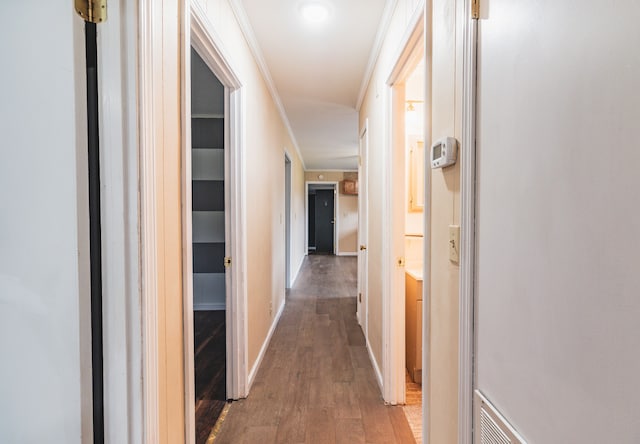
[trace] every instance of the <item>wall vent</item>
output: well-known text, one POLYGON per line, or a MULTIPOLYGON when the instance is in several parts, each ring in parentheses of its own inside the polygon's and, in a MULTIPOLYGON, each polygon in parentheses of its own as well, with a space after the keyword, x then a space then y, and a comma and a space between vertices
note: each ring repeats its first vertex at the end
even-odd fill
POLYGON ((480 391, 475 390, 475 401, 474 405, 476 430, 474 444, 527 444, 507 421, 483 395, 480 391))

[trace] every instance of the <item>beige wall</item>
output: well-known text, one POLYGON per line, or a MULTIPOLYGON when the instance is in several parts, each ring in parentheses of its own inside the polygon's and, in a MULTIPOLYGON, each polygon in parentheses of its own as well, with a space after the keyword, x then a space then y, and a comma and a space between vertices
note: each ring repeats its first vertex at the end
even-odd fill
MULTIPOLYGON (((427 365, 427 372, 432 382, 430 386, 429 435, 431 443, 445 444, 457 442, 458 306, 458 266, 448 260, 448 225, 459 224, 459 165, 445 169, 432 170, 431 213, 426 215, 431 225, 431 269, 427 270, 431 277, 430 342, 424 346, 429 347, 430 361, 427 365)), ((432 89, 433 101, 432 136, 425 139, 425 153, 433 140, 446 136, 460 137, 459 125, 461 110, 456 98, 462 96, 457 59, 461 52, 456 46, 455 30, 456 12, 462 1, 433 0, 433 72, 432 89)), ((400 49, 401 39, 405 34, 416 2, 400 0, 389 29, 360 113, 360 128, 364 127, 365 119, 369 120, 369 171, 372 177, 382 177, 385 166, 383 162, 386 136, 389 130, 385 116, 386 82, 400 49)), ((369 196, 369 341, 377 362, 381 367, 382 347, 382 240, 384 235, 381 224, 383 217, 382 200, 378 197, 383 195, 382 181, 371 180, 369 196)))
MULTIPOLYGON (((285 180, 284 153, 288 151, 292 164, 292 262, 300 263, 304 255, 304 174, 302 164, 229 5, 226 0, 199 1, 222 42, 224 51, 243 86, 246 111, 244 125, 252 131, 245 131, 245 175, 247 235, 247 274, 248 371, 254 366, 285 295, 285 227, 284 222, 285 200, 285 180)), ((162 59, 157 60, 164 76, 159 107, 157 143, 158 199, 158 274, 159 366, 159 442, 164 443, 184 443, 184 365, 182 291, 181 163, 180 74, 181 47, 180 28, 180 2, 164 0, 160 15, 163 24, 157 26, 163 43, 162 59)))
POLYGON ((181 125, 180 54, 181 47, 179 2, 175 0, 162 0, 162 26, 157 28, 154 40, 161 40, 163 51, 159 51, 154 68, 157 89, 154 102, 156 161, 157 261, 157 270, 158 368, 158 439, 160 444, 177 443, 183 442, 185 433, 184 344, 182 264, 182 182, 181 159, 182 132, 181 125))
MULTIPOLYGON (((357 234, 358 224, 358 196, 352 195, 346 195, 342 193, 342 185, 338 183, 338 208, 339 214, 337 215, 338 229, 338 255, 353 255, 357 254, 357 246, 358 238, 357 234)), ((358 179, 358 172, 316 171, 308 171, 304 173, 305 181, 323 182, 340 182, 345 179, 358 179), (320 174, 323 178, 319 179, 320 174)))

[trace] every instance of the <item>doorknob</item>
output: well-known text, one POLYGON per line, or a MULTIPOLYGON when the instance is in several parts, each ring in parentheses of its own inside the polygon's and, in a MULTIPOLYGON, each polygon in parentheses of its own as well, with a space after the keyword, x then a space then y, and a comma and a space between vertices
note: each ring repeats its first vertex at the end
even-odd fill
POLYGON ((366 250, 366 246, 364 245, 360 245, 360 250, 362 251, 366 250))
POLYGON ((332 224, 335 224, 335 218, 333 221, 332 219, 330 223, 332 224))

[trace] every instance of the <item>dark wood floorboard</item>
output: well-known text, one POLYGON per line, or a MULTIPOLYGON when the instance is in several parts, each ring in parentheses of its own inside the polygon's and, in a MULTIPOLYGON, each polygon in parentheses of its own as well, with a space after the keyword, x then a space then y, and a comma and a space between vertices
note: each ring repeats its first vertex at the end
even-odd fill
POLYGON ((401 407, 385 406, 365 346, 365 340, 356 318, 356 258, 314 255, 306 258, 295 285, 287 294, 287 303, 247 399, 233 402, 215 443, 257 442, 261 444, 282 443, 291 444, 314 443, 415 443, 401 407))
POLYGON ((195 388, 195 400, 196 444, 205 444, 226 402, 226 360, 225 311, 195 311, 194 316, 194 346, 195 388))

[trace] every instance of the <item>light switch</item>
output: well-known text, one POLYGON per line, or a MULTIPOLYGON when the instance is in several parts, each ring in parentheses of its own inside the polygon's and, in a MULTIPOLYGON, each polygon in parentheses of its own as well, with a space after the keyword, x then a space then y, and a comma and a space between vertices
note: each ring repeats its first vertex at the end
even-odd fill
POLYGON ((459 262, 459 241, 460 227, 457 225, 449 225, 449 257, 450 261, 457 263, 459 262))

